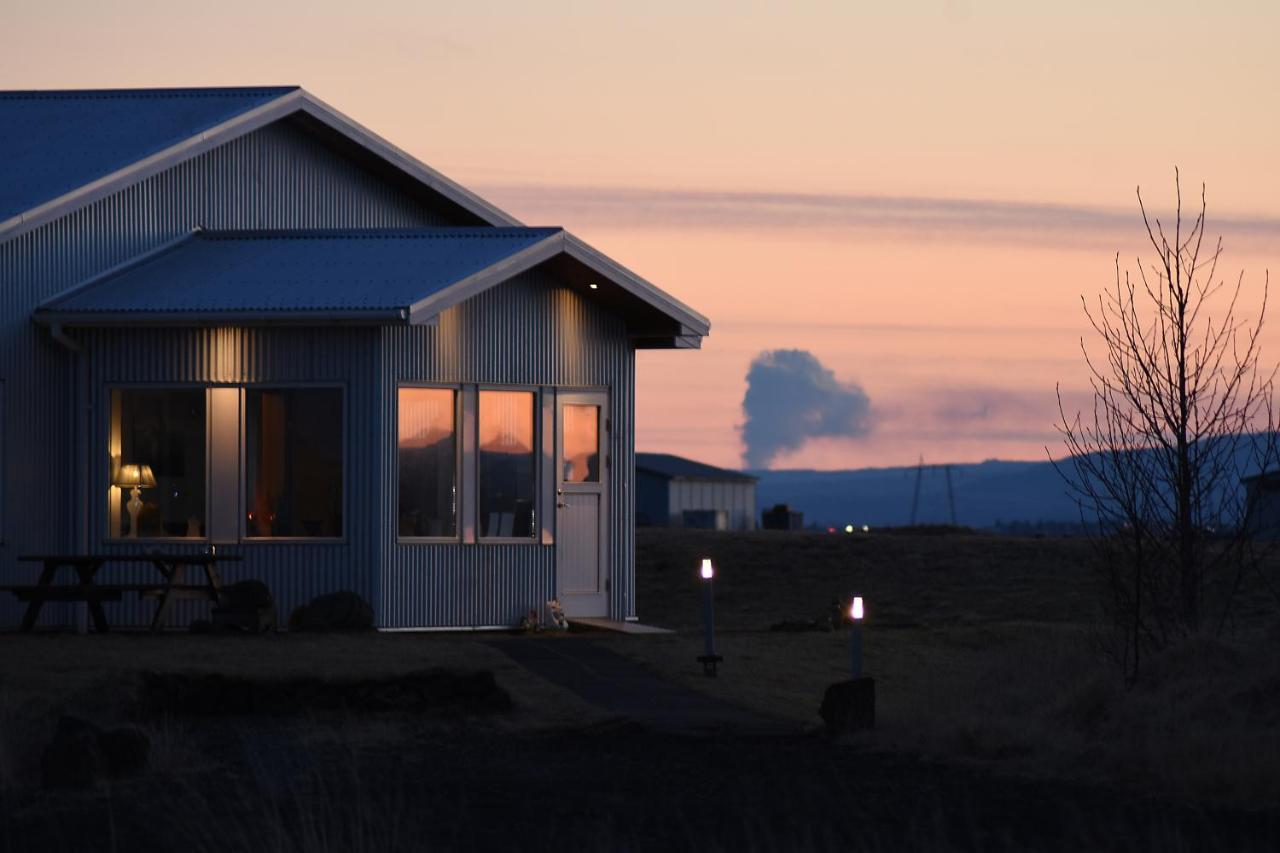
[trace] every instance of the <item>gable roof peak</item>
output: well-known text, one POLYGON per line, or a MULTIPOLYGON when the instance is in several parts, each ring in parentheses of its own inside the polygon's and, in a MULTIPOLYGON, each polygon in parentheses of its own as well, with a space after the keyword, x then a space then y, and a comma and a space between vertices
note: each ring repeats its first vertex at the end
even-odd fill
POLYGON ((520 221, 446 177, 297 86, 216 88, 36 90, 0 92, 0 242, 32 229, 234 139, 291 116, 302 115, 323 133, 354 146, 382 163, 407 182, 458 211, 464 219, 493 226, 518 226, 520 221))

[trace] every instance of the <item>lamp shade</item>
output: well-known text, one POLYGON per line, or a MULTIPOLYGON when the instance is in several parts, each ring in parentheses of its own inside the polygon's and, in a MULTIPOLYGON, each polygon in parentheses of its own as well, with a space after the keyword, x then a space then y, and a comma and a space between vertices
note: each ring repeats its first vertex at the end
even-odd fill
POLYGON ((129 464, 123 464, 119 467, 113 484, 121 488, 132 488, 137 487, 141 488, 156 487, 156 481, 153 473, 149 465, 129 464))

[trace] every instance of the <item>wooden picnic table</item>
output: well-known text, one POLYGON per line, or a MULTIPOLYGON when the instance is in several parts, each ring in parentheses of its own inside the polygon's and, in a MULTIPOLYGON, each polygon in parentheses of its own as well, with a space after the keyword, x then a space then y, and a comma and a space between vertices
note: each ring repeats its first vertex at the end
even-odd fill
POLYGON ((43 563, 37 584, 0 586, 0 591, 7 591, 29 604, 20 629, 29 633, 34 627, 44 603, 48 601, 86 601, 96 631, 105 632, 110 629, 102 607, 102 601, 119 601, 125 592, 136 592, 141 597, 153 597, 159 600, 151 625, 152 632, 159 629, 174 600, 195 598, 218 603, 221 590, 221 581, 216 563, 242 561, 239 555, 172 553, 154 551, 145 553, 28 555, 20 556, 18 561, 43 563), (140 563, 151 564, 162 576, 160 581, 148 584, 100 584, 95 582, 97 573, 108 563, 140 563), (79 582, 72 584, 53 584, 55 577, 62 566, 74 569, 79 582), (194 566, 203 568, 203 579, 198 583, 184 583, 186 568, 194 566))

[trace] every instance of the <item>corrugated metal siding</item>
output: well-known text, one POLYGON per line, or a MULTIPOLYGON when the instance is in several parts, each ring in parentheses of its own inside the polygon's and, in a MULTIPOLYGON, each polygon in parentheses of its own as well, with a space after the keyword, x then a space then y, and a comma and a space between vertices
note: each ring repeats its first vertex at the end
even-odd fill
POLYGON ((749 530, 755 528, 755 504, 756 484, 751 481, 677 479, 669 482, 669 517, 671 526, 681 526, 684 510, 725 510, 729 512, 729 527, 733 530, 749 530))
MULTIPOLYGON (((17 554, 80 549, 77 480, 84 463, 71 453, 73 424, 85 422, 73 400, 77 386, 75 359, 28 320, 35 305, 79 282, 171 240, 198 225, 215 228, 385 228, 451 225, 415 200, 285 122, 256 131, 0 245, 0 380, 5 382, 4 532, 0 555, 0 582, 30 582, 39 568, 15 562, 17 554)), ((136 369, 154 377, 195 376, 208 368, 219 332, 171 340, 175 350, 149 349, 146 361, 135 361, 136 369)), ((278 546, 269 560, 297 589, 278 591, 289 601, 337 578, 307 573, 304 567, 319 563, 336 572, 337 561, 323 555, 333 546, 278 546)), ((268 339, 255 337, 235 350, 251 370, 268 339)), ((0 596, 0 624, 14 624, 22 610, 10 595, 0 596)), ((299 355, 291 370, 301 374, 305 359, 318 371, 327 355, 321 346, 309 355, 299 355)), ((43 621, 66 623, 68 607, 48 607, 43 621)), ((93 529, 90 544, 97 548, 99 529, 93 529)), ((95 367, 101 376, 110 364, 95 367)))
MULTIPOLYGON (((219 547, 220 552, 242 555, 244 563, 227 563, 221 571, 226 583, 250 577, 264 581, 273 592, 281 617, 320 593, 351 589, 373 602, 376 590, 377 540, 372 508, 377 506, 381 487, 377 448, 378 440, 376 360, 378 331, 370 328, 302 328, 246 329, 174 329, 96 330, 81 335, 89 358, 93 412, 89 446, 104 449, 103 456, 91 456, 90 527, 95 542, 101 542, 108 529, 107 500, 110 472, 107 458, 109 395, 111 386, 179 383, 294 384, 340 385, 344 390, 345 413, 344 542, 289 543, 263 542, 219 547)), ((107 606, 113 624, 146 624, 154 610, 154 602, 127 601, 107 606)), ((208 604, 181 601, 174 609, 174 623, 182 625, 207 614, 208 604)), ((113 578, 133 574, 127 582, 151 582, 157 577, 149 565, 131 569, 112 568, 113 578)), ((107 552, 137 552, 137 544, 104 544, 96 546, 107 552)))
MULTIPOLYGON (((630 440, 634 422, 634 353, 621 318, 597 307, 546 272, 535 270, 445 312, 436 327, 387 327, 382 330, 382 421, 394 425, 396 387, 404 381, 608 389, 613 428, 608 438, 612 463, 608 502, 610 614, 614 619, 635 615, 633 478, 634 462, 630 440)), ((383 492, 382 550, 386 556, 379 605, 386 627, 515 624, 523 614, 555 595, 555 549, 554 545, 404 544, 395 541, 396 493, 393 486, 396 457, 394 430, 382 434, 382 469, 388 473, 388 486, 383 492)))

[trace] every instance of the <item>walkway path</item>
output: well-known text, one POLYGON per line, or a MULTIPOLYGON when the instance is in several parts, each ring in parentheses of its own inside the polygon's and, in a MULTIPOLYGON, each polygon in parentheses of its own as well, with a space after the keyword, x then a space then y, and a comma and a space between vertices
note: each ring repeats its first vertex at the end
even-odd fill
POLYGON ((493 640, 491 644, 533 673, 573 692, 591 704, 632 720, 653 731, 678 734, 728 733, 758 735, 797 734, 796 728, 786 723, 761 716, 661 678, 633 661, 587 639, 578 637, 530 638, 493 640))

